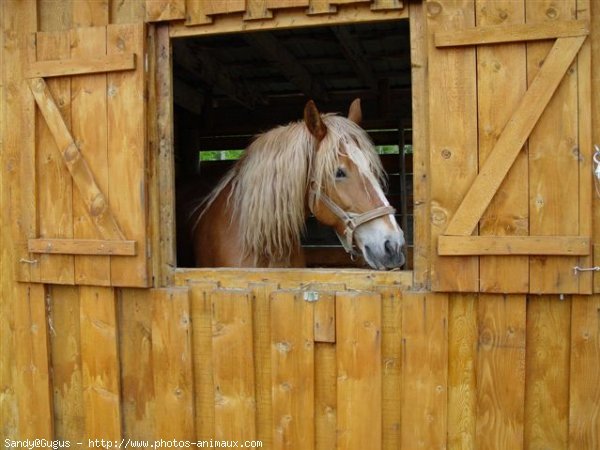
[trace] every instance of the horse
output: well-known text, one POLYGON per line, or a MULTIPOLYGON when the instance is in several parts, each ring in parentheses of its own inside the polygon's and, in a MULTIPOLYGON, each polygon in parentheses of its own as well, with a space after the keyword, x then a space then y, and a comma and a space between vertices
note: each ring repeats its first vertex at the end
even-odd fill
POLYGON ((385 174, 381 162, 367 133, 359 126, 362 116, 360 99, 355 99, 349 107, 348 117, 332 114, 321 114, 312 99, 306 103, 302 120, 274 128, 256 137, 236 163, 201 204, 195 208, 192 230, 193 249, 197 267, 305 267, 305 260, 301 245, 301 237, 308 214, 312 213, 318 221, 334 229, 347 252, 355 256, 358 249, 371 268, 382 270, 401 267, 404 263, 403 247, 405 243, 404 235, 394 217, 394 212, 383 192, 382 186, 385 182, 385 174))

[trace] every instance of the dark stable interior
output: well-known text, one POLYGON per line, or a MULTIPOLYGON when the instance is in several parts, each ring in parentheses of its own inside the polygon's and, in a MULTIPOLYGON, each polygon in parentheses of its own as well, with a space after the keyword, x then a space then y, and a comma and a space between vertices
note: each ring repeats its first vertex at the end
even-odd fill
MULTIPOLYGON (((396 209, 396 217, 406 236, 407 268, 411 268, 413 237, 411 76, 409 25, 407 20, 385 22, 218 35, 173 40, 173 89, 177 211, 177 267, 194 267, 187 215, 192 202, 209 193, 255 135, 277 126, 302 119, 304 104, 312 98, 321 112, 337 112, 345 115, 352 100, 361 98, 364 127, 377 147, 388 175, 387 197, 396 209)), ((308 267, 366 267, 361 258, 353 260, 345 253, 333 231, 319 224, 311 217, 307 220, 304 244, 308 267)))

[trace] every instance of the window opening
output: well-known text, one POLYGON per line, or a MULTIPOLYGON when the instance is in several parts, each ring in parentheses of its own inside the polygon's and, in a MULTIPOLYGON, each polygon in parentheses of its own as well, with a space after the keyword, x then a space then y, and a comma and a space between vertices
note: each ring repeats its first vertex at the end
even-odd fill
MULTIPOLYGON (((173 84, 177 212, 177 267, 195 267, 188 228, 190 204, 208 194, 242 154, 255 135, 300 119, 306 102, 313 98, 321 112, 335 112, 345 115, 353 98, 361 98, 363 114, 363 127, 373 141, 388 176, 387 198, 396 209, 396 220, 403 229, 407 244, 405 269, 412 268, 413 229, 412 210, 412 146, 409 24, 407 20, 389 22, 206 36, 173 40, 173 84)), ((362 259, 353 260, 347 255, 332 229, 320 224, 311 215, 306 222, 306 231, 302 240, 308 267, 368 267, 362 259)))

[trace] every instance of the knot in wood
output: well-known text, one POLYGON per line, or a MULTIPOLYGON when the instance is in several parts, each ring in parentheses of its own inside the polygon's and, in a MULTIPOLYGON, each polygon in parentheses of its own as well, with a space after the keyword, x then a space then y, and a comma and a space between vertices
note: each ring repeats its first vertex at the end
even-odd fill
POLYGON ((106 207, 106 202, 104 196, 101 194, 97 194, 93 199, 91 203, 90 210, 90 214, 94 217, 101 215, 104 211, 106 207))
POLYGON ((79 154, 79 150, 77 146, 74 142, 71 142, 66 148, 63 153, 63 156, 66 162, 71 162, 77 158, 79 154))
POLYGON ((556 8, 552 7, 551 7, 546 10, 546 16, 549 18, 554 20, 555 19, 559 16, 559 14, 556 8))
POLYGON ((442 6, 439 2, 433 1, 429 1, 431 2, 427 2, 426 6, 427 12, 429 16, 436 16, 440 14, 442 10, 442 6))
POLYGON ((444 149, 441 151, 441 155, 443 159, 448 159, 452 156, 452 152, 448 149, 444 149))
POLYGON ((439 207, 433 207, 431 211, 431 220, 432 224, 437 226, 441 226, 445 224, 447 220, 447 215, 446 211, 439 207))

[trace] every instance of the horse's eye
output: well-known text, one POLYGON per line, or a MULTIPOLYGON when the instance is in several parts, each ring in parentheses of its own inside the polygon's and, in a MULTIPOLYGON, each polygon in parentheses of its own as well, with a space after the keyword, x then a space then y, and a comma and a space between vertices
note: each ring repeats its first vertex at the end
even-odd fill
POLYGON ((338 168, 335 175, 336 179, 346 178, 346 173, 343 168, 338 168))

